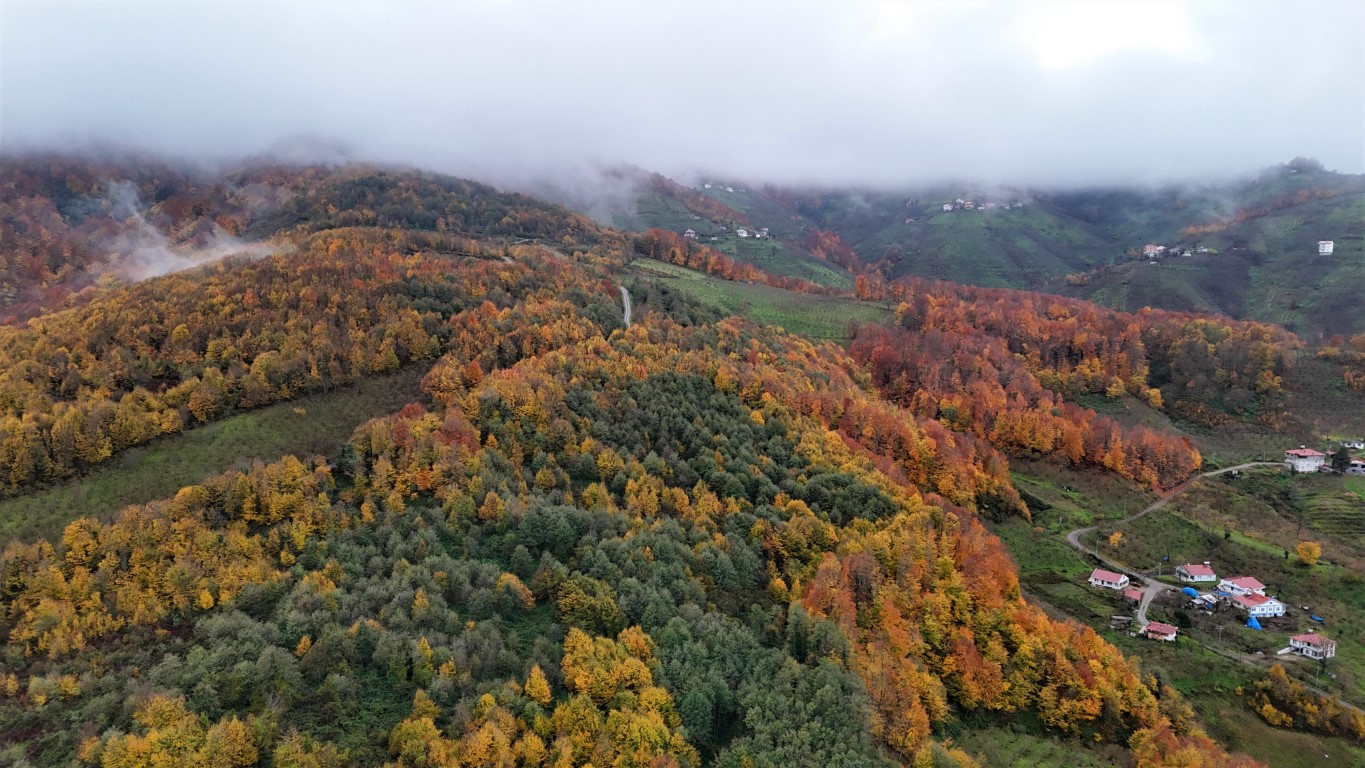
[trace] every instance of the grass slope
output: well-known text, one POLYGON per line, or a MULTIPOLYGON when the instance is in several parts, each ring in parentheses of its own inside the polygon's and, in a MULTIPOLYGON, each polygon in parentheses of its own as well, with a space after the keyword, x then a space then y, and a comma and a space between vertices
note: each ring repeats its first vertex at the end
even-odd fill
POLYGON ((1034 288, 1044 285, 1052 278, 1088 269, 1111 259, 1121 249, 1092 232, 1088 226, 1035 205, 1021 209, 969 210, 942 211, 928 208, 912 221, 899 220, 852 245, 866 263, 886 262, 891 277, 910 275, 997 287, 1034 288))
POLYGON ((841 341, 848 340, 847 327, 850 322, 863 323, 884 322, 892 317, 892 309, 885 305, 842 298, 812 295, 761 285, 730 282, 670 264, 648 259, 637 259, 631 265, 642 278, 656 281, 724 314, 744 316, 760 324, 778 326, 790 332, 802 334, 815 339, 841 341))
POLYGON ((391 376, 369 379, 334 392, 310 396, 244 413, 129 450, 89 474, 54 487, 0 501, 0 541, 58 537, 66 524, 77 517, 92 516, 104 519, 128 505, 166 497, 208 475, 249 466, 255 458, 269 462, 285 455, 333 455, 358 425, 371 418, 387 414, 418 398, 423 369, 417 366, 391 376))
POLYGON ((1100 271, 1083 286, 1053 285, 1054 290, 1130 312, 1146 305, 1166 309, 1209 311, 1277 323, 1310 338, 1338 333, 1351 334, 1365 330, 1365 312, 1360 312, 1360 298, 1365 282, 1365 192, 1355 192, 1301 204, 1236 224, 1222 231, 1204 236, 1199 242, 1215 250, 1211 253, 1162 260, 1155 266, 1145 261, 1128 262, 1100 271), (1336 246, 1332 256, 1317 256, 1317 240, 1332 239, 1336 246))

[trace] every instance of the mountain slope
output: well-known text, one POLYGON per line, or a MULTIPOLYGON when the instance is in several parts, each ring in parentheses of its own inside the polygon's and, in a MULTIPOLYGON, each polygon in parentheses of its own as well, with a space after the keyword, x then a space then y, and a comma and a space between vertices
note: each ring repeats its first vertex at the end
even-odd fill
MULTIPOLYGON (((342 171, 315 184, 300 180, 281 204, 248 217, 297 251, 100 293, 96 300, 14 331, 25 349, 47 348, 41 365, 16 369, 37 392, 64 393, 65 379, 88 374, 91 385, 71 384, 77 399, 108 404, 118 430, 140 422, 117 411, 155 402, 181 413, 158 387, 113 396, 151 372, 173 388, 210 380, 208 357, 239 383, 205 390, 234 395, 307 381, 311 329, 363 354, 335 356, 336 365, 386 369, 392 361, 428 366, 421 401, 358 428, 333 463, 293 457, 208 479, 107 521, 75 519, 57 542, 9 543, 0 557, 0 627, 10 640, 0 660, 0 748, 8 762, 122 765, 805 765, 978 764, 946 737, 975 723, 1016 719, 1035 733, 1108 744, 1155 768, 1183 759, 1232 768, 1254 763, 1226 755, 1205 736, 1179 698, 1089 629, 1052 620, 1022 599, 1013 565, 978 516, 1029 518, 1002 456, 986 439, 886 401, 864 367, 842 350, 730 318, 717 320, 680 298, 667 307, 643 300, 630 328, 621 328, 613 281, 647 238, 630 239, 548 206, 490 201, 465 182, 423 175, 342 171), (131 313, 134 304, 156 310, 157 323, 101 324, 111 306, 131 313), (208 320, 165 331, 179 303, 200 309, 208 320), (281 275, 239 295, 224 289, 263 271, 281 275), (533 234, 573 252, 498 240, 533 234), (107 343, 124 351, 73 353, 71 345, 107 343), (226 354, 224 344, 255 352, 249 363, 226 354), (225 336, 214 312, 243 324, 225 336)), ((36 410, 58 418, 72 408, 35 394, 36 410)))
POLYGON ((1359 298, 1365 285, 1365 192, 1347 192, 1236 221, 1199 236, 1197 242, 1211 253, 1162 259, 1155 266, 1144 260, 1132 261, 1073 278, 1055 286, 1058 291, 1129 311, 1145 306, 1216 312, 1277 323, 1311 338, 1356 334, 1365 329, 1365 315, 1359 311, 1359 298), (1318 240, 1334 240, 1334 253, 1328 257, 1318 255, 1318 240))

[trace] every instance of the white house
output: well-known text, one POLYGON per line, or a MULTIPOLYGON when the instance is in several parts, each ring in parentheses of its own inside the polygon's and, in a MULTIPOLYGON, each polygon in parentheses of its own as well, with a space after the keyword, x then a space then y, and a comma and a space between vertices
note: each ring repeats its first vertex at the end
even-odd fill
POLYGON ((708 183, 704 183, 703 186, 706 189, 710 189, 712 188, 712 184, 708 183))
POLYGON ((1232 597, 1232 602, 1240 608, 1246 611, 1249 616, 1260 618, 1284 616, 1286 609, 1285 605, 1273 597, 1269 597, 1259 594, 1249 594, 1232 597))
POLYGON ((1316 633, 1307 633, 1294 636, 1290 638, 1290 647, 1293 651, 1310 658, 1320 660, 1335 657, 1336 642, 1316 633))
POLYGON ((1187 564, 1176 566, 1176 572, 1178 577, 1181 582, 1188 583, 1203 583, 1208 582, 1210 583, 1218 581, 1215 573, 1208 563, 1203 564, 1187 564))
POLYGON ((1154 621, 1147 624, 1143 631, 1147 638, 1161 641, 1170 642, 1175 640, 1177 635, 1177 628, 1172 625, 1154 621))
POLYGON ((727 186, 726 188, 725 186, 725 191, 732 193, 735 191, 733 187, 727 186))
POLYGON ((1252 577, 1244 576, 1222 579, 1218 584, 1218 589, 1233 596, 1256 595, 1264 596, 1265 585, 1252 577))
POLYGON ((1346 474, 1359 475, 1365 475, 1365 460, 1359 459, 1352 459, 1349 464, 1346 470, 1346 474))
POLYGON ((1149 258, 1159 256, 1165 252, 1166 248, 1165 246, 1153 244, 1147 244, 1143 246, 1142 253, 1143 256, 1149 258))
POLYGON ((1301 473, 1316 472, 1326 462, 1326 454, 1302 446, 1297 449, 1292 449, 1285 452, 1285 466, 1292 471, 1301 473))
POLYGON ((1356 439, 1352 440, 1346 440, 1342 442, 1343 446, 1349 449, 1357 450, 1361 450, 1365 449, 1365 440, 1361 439, 1356 439))
POLYGON ((745 229, 736 229, 736 235, 741 238, 745 238, 749 237, 749 232, 745 229))
POLYGON ((1089 577, 1088 582, 1093 586, 1097 586, 1117 590, 1125 589, 1129 584, 1129 577, 1124 575, 1101 569, 1095 569, 1089 577))
POLYGON ((1332 255, 1334 250, 1334 241, 1328 240, 1318 241, 1318 251, 1319 255, 1332 255))
POLYGON ((952 211, 954 207, 952 203, 946 203, 942 205, 942 210, 946 212, 952 211))
POLYGON ((683 232, 682 236, 687 239, 696 239, 697 234, 694 230, 689 228, 683 232))

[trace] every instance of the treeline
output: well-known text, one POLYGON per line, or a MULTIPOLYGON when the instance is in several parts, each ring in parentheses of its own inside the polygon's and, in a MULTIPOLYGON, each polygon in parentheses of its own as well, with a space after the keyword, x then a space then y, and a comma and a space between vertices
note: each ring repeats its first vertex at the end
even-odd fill
POLYGON ((1136 313, 1117 312, 1083 301, 1037 293, 962 285, 912 278, 889 283, 874 275, 860 277, 856 287, 859 299, 899 301, 898 326, 919 333, 935 330, 966 337, 985 336, 1000 339, 1046 387, 1071 400, 1085 394, 1133 395, 1182 418, 1205 424, 1220 424, 1235 419, 1256 419, 1273 423, 1282 417, 1285 377, 1289 375, 1298 340, 1286 330, 1267 324, 1218 317, 1144 309, 1136 313))
POLYGON ((336 168, 322 178, 301 183, 282 169, 268 168, 249 171, 247 178, 261 178, 291 192, 283 204, 261 208, 244 223, 244 235, 263 238, 284 230, 299 229, 310 232, 347 227, 373 227, 459 233, 473 237, 538 238, 568 245, 591 245, 604 235, 589 218, 525 195, 500 192, 490 186, 463 179, 415 171, 391 171, 358 165, 336 168))
POLYGON ((1365 743, 1365 714, 1343 703, 1339 698, 1322 696, 1308 689, 1305 685, 1289 678, 1282 665, 1275 663, 1270 669, 1265 679, 1256 682, 1251 690, 1246 692, 1248 706, 1269 724, 1273 726, 1343 737, 1359 743, 1365 743))
MULTIPOLYGON (((548 256, 521 252, 519 264, 503 262, 504 249, 449 235, 340 230, 306 239, 296 253, 162 277, 109 293, 80 308, 44 316, 21 328, 0 329, 0 492, 17 494, 40 483, 60 480, 105 461, 130 447, 233 413, 335 387, 442 355, 450 344, 463 349, 478 343, 484 352, 512 360, 530 352, 518 335, 503 334, 518 299, 544 289, 570 297, 600 296, 599 320, 611 323, 610 290, 548 256)), ((525 334, 554 333, 551 326, 526 326, 525 334)))
POLYGON ((127 273, 143 249, 192 257, 206 247, 219 254, 247 246, 241 238, 256 242, 345 227, 390 227, 408 231, 458 234, 467 238, 542 238, 561 245, 589 245, 611 238, 585 217, 530 197, 499 192, 489 186, 441 175, 379 169, 358 165, 297 167, 258 162, 221 174, 143 156, 91 157, 34 154, 0 158, 0 323, 10 323, 92 298, 101 285, 141 276, 127 273))
POLYGON ((1239 224, 1257 218, 1263 217, 1273 212, 1308 203, 1317 200, 1327 199, 1358 190, 1348 187, 1343 188, 1313 187, 1300 189, 1291 194, 1287 194, 1260 201, 1251 206, 1240 208, 1231 215, 1201 224, 1190 225, 1181 231, 1182 236, 1195 238, 1224 231, 1234 224, 1239 224))
POLYGON ((807 236, 802 242, 801 247, 816 256, 839 266, 851 272, 859 272, 863 265, 855 251, 849 246, 843 242, 837 232, 815 228, 807 236))
POLYGON ((1365 391, 1365 334, 1359 334, 1348 338, 1334 337, 1316 353, 1318 358, 1340 363, 1343 367, 1343 380, 1346 386, 1355 391, 1365 391))
POLYGON ((762 284, 805 293, 828 294, 837 291, 799 278, 773 275, 759 268, 736 260, 711 247, 683 237, 672 231, 650 228, 634 239, 634 250, 638 255, 688 268, 731 281, 762 284))
MULTIPOLYGON (((884 396, 924 419, 935 419, 953 431, 977 435, 1010 454, 1041 455, 1099 467, 1153 487, 1172 487, 1200 466, 1201 456, 1187 439, 1159 433, 1144 427, 1124 427, 1114 420, 1069 402, 1045 385, 1020 357, 1009 351, 1006 340, 977 333, 969 335, 935 329, 915 331, 869 326, 860 329, 851 346, 851 354, 868 367, 874 383, 884 396)), ((1151 392, 1148 401, 1160 406, 1160 395, 1151 392)), ((1127 386, 1119 386, 1119 395, 1127 391, 1127 386)))

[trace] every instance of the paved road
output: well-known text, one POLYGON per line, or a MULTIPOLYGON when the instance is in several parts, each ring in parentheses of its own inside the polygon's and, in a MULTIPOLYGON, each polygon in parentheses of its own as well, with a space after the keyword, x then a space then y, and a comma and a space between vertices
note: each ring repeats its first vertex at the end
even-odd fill
POLYGON ((623 318, 625 327, 630 328, 632 320, 632 303, 631 298, 627 290, 624 286, 618 286, 623 300, 624 308, 623 318))
MULTIPOLYGON (((1137 519, 1163 507, 1175 497, 1187 489, 1198 480, 1240 470, 1266 466, 1279 466, 1281 462, 1251 462, 1234 466, 1202 473, 1187 480, 1144 509, 1116 522, 1123 523, 1137 519)), ((1066 537, 1069 544, 1080 551, 1098 559, 1115 572, 1124 574, 1134 579, 1143 578, 1141 574, 1107 557, 1096 550, 1086 546, 1081 541, 1082 537, 1096 530, 1099 526, 1089 526, 1069 532, 1066 537)), ((1147 625, 1146 613, 1151 601, 1161 593, 1170 590, 1174 592, 1177 588, 1152 580, 1144 579, 1147 583, 1143 590, 1137 613, 1137 622, 1139 630, 1147 625)))

